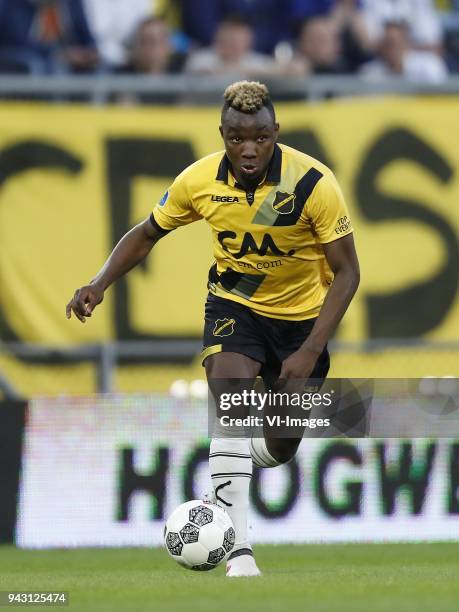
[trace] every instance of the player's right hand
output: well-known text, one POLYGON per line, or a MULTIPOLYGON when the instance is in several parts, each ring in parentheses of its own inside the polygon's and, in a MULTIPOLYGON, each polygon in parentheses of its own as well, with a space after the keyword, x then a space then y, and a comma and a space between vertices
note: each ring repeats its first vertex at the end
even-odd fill
POLYGON ((91 317, 93 311, 96 306, 102 302, 104 295, 104 291, 96 285, 91 285, 91 284, 76 290, 74 296, 66 306, 66 318, 70 320, 72 311, 77 318, 83 323, 85 323, 86 317, 91 317))

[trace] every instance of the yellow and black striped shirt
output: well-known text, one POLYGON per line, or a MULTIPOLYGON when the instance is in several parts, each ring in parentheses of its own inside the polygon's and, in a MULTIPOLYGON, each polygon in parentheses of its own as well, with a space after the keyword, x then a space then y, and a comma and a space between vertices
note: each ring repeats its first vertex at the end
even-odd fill
POLYGON ((338 239, 353 231, 342 193, 331 170, 313 158, 285 145, 276 145, 273 156, 263 181, 253 193, 246 193, 232 175, 229 160, 223 152, 212 154, 187 167, 175 180, 153 211, 152 222, 165 232, 204 218, 211 228, 216 262, 209 272, 209 289, 211 293, 246 305, 258 313, 270 317, 295 320, 311 318, 318 315, 333 276, 326 262, 322 245, 338 239))

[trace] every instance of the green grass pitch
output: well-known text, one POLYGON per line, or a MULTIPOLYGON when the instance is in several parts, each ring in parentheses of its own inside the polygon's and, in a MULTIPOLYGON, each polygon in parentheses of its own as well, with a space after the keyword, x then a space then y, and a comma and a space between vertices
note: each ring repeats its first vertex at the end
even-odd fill
POLYGON ((438 543, 434 544, 368 544, 255 546, 256 560, 265 575, 254 579, 226 579, 223 566, 211 572, 199 573, 185 570, 174 563, 163 549, 86 549, 37 551, 16 549, 9 546, 0 546, 0 590, 64 590, 70 593, 70 606, 59 609, 89 612, 142 612, 146 610, 200 612, 226 610, 264 612, 297 611, 330 612, 457 612, 459 608, 459 543, 438 543))

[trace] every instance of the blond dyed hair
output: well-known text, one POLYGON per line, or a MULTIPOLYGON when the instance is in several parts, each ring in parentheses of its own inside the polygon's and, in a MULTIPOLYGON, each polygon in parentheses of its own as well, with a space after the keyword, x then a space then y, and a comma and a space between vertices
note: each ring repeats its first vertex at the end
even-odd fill
POLYGON ((236 82, 227 87, 224 93, 224 110, 230 107, 241 112, 251 114, 257 112, 263 107, 269 107, 274 112, 268 88, 263 84, 259 82, 246 80, 236 82))

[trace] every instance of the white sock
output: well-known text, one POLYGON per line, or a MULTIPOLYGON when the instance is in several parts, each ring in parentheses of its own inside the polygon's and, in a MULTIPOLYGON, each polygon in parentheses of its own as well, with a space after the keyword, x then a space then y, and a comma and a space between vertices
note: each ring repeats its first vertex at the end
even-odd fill
POLYGON ((265 468, 274 467, 280 465, 280 462, 275 459, 269 452, 264 438, 251 438, 249 447, 253 462, 256 466, 265 468))
POLYGON ((244 548, 251 548, 248 542, 247 531, 247 517, 249 502, 249 488, 252 475, 252 459, 249 449, 249 441, 245 438, 213 438, 210 447, 209 462, 214 492, 218 504, 227 511, 233 522, 236 534, 235 543, 233 551, 244 548))

